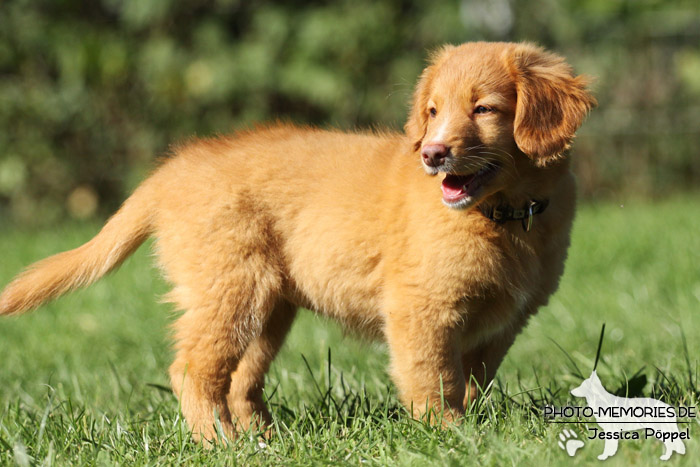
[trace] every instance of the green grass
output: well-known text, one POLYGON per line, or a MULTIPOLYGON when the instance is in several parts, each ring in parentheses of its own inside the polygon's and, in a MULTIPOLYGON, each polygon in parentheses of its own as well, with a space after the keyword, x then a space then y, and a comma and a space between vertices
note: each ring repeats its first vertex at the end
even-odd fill
MULTIPOLYGON (((170 357, 168 327, 175 315, 159 299, 168 289, 151 265, 149 248, 142 248, 121 270, 87 290, 74 293, 31 314, 0 320, 0 464, 110 465, 200 463, 216 465, 289 464, 518 465, 579 464, 596 462, 604 441, 591 440, 571 459, 557 447, 557 435, 567 426, 586 436, 582 426, 547 424, 538 409, 543 403, 578 403, 568 392, 592 369, 602 322, 608 324, 598 372, 609 391, 628 388, 633 395, 654 395, 670 403, 698 406, 698 356, 700 352, 700 220, 697 195, 651 204, 583 206, 579 211, 567 268, 560 290, 520 335, 501 368, 497 383, 459 427, 441 431, 408 417, 398 403, 385 369, 387 358, 384 346, 344 336, 337 326, 303 312, 267 378, 267 394, 274 419, 274 436, 262 450, 253 436, 243 436, 230 447, 207 451, 190 441, 166 376, 170 357)), ((24 266, 49 254, 81 244, 96 232, 97 225, 63 225, 47 231, 0 230, 0 283, 5 283, 24 266)), ((618 453, 607 462, 612 465, 656 462, 663 449, 657 441, 621 441, 618 453)), ((697 465, 700 450, 698 422, 693 422, 685 456, 674 455, 672 465, 697 465)))

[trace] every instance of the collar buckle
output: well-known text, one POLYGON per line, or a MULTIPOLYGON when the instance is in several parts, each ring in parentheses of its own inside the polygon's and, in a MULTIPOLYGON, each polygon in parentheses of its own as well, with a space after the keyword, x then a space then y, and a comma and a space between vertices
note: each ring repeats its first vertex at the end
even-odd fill
POLYGON ((531 200, 527 208, 527 217, 522 219, 522 225, 525 232, 529 232, 531 229, 533 223, 534 207, 537 203, 533 200, 531 200))

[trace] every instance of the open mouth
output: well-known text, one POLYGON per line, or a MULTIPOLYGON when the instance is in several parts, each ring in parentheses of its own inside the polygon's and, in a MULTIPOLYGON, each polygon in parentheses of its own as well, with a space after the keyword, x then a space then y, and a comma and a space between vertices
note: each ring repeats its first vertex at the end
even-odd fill
POLYGON ((494 177, 499 168, 497 164, 488 164, 476 172, 468 175, 461 175, 447 174, 441 185, 443 200, 448 206, 454 206, 458 207, 465 202, 478 196, 483 186, 494 177))

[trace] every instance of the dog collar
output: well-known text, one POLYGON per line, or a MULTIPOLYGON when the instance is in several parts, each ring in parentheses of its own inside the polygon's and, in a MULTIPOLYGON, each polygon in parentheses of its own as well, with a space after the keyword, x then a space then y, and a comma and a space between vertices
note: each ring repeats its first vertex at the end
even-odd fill
POLYGON ((529 232, 532 226, 533 216, 544 212, 548 205, 548 200, 530 200, 524 208, 520 209, 516 209, 508 205, 501 205, 494 207, 478 207, 485 217, 499 224, 514 220, 521 220, 524 231, 529 232))

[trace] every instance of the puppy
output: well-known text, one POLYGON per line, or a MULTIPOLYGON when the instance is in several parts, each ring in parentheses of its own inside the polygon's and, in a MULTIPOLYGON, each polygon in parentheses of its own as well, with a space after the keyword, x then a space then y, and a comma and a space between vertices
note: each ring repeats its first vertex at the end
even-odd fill
POLYGON ((183 144, 139 187, 94 239, 71 251, 58 254, 31 266, 9 285, 0 297, 0 314, 27 311, 74 288, 90 284, 118 266, 146 239, 153 235, 161 269, 174 287, 168 298, 184 313, 175 324, 177 353, 169 373, 183 413, 196 439, 216 439, 215 416, 231 438, 242 428, 271 421, 262 396, 264 376, 285 338, 299 306, 339 319, 346 327, 386 340, 391 356, 391 372, 403 403, 418 417, 431 409, 443 410, 445 421, 458 418, 481 385, 488 384, 519 330, 556 289, 564 267, 575 206, 575 186, 566 152, 578 127, 595 103, 584 77, 576 77, 562 58, 529 44, 479 42, 445 47, 434 54, 418 82, 404 134, 388 132, 351 133, 278 125, 183 144))

